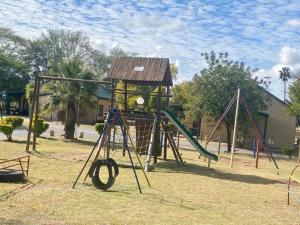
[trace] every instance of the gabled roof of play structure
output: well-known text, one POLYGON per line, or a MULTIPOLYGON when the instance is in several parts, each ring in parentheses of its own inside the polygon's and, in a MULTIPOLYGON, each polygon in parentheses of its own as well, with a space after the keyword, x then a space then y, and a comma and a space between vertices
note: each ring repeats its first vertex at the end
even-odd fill
POLYGON ((172 86, 172 80, 170 66, 168 58, 159 58, 137 57, 117 57, 113 62, 108 73, 107 78, 118 80, 126 81, 128 83, 144 85, 153 85, 172 86))

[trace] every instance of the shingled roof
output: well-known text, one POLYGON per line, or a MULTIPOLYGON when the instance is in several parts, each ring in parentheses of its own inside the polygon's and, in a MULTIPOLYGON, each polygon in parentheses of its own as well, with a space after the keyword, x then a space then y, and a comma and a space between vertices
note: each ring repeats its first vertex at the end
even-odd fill
POLYGON ((168 58, 159 58, 137 57, 117 57, 113 62, 108 73, 107 78, 118 80, 126 81, 128 83, 144 85, 154 85, 171 86, 173 85, 172 80, 170 66, 168 58))

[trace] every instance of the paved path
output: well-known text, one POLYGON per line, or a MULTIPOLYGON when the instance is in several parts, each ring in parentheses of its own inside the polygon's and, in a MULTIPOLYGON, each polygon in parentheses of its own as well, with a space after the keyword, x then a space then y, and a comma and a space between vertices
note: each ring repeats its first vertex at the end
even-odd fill
MULTIPOLYGON (((81 126, 76 129, 78 129, 76 133, 79 135, 80 132, 84 132, 84 140, 95 141, 95 143, 98 138, 98 133, 95 131, 94 126, 90 125, 79 125, 81 126)), ((62 123, 60 122, 48 122, 50 126, 48 130, 40 136, 46 137, 50 137, 50 130, 54 130, 54 137, 60 138, 64 133, 64 127, 62 123)), ((16 129, 13 134, 13 139, 24 141, 27 139, 27 133, 28 135, 27 127, 23 126, 23 127, 16 129)), ((180 137, 180 148, 190 149, 194 149, 192 145, 188 142, 188 140, 182 137, 181 139, 180 137)), ((218 143, 216 142, 211 142, 208 146, 208 150, 213 153, 217 154, 218 148, 218 143)), ((237 151, 244 154, 253 154, 253 152, 249 150, 241 149, 237 148, 237 151)), ((221 143, 221 147, 220 152, 222 153, 226 151, 227 151, 227 144, 225 143, 221 143)), ((6 136, 2 133, 0 133, 0 140, 6 140, 6 136)), ((28 124, 28 118, 26 118, 24 124, 28 124)), ((205 144, 200 142, 201 146, 205 144)), ((276 156, 279 154, 274 154, 272 155, 276 156)), ((281 157, 284 155, 280 155, 281 157)))

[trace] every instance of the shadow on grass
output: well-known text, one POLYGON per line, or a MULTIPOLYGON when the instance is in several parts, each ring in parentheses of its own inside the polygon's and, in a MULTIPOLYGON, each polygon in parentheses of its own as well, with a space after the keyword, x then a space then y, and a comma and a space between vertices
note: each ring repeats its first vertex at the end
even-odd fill
MULTIPOLYGON (((0 141, 3 142, 8 143, 21 144, 25 144, 28 142, 25 140, 15 140, 13 139, 12 141, 2 140, 0 141)), ((32 144, 32 141, 30 141, 30 144, 32 144)))
POLYGON ((66 143, 75 143, 83 145, 92 146, 94 146, 96 142, 96 141, 87 140, 79 139, 70 139, 70 140, 62 138, 46 137, 38 137, 41 139, 52 141, 58 141, 58 140, 62 141, 66 143))
POLYGON ((14 196, 19 193, 27 190, 42 182, 44 180, 39 180, 35 183, 34 183, 28 179, 24 182, 20 183, 20 184, 24 184, 23 185, 12 190, 5 193, 6 194, 0 195, 0 201, 6 200, 13 196, 14 196))
POLYGON ((160 172, 175 173, 179 173, 194 174, 202 176, 210 177, 215 179, 219 179, 235 181, 251 184, 271 184, 282 183, 282 182, 275 180, 265 178, 254 175, 237 174, 233 173, 223 172, 219 170, 209 168, 198 165, 192 164, 184 164, 186 165, 182 167, 178 167, 177 168, 176 163, 172 162, 168 161, 170 162, 161 162, 155 166, 158 168, 160 168, 164 170, 165 171, 158 171, 160 172))
POLYGON ((85 145, 93 147, 96 143, 96 141, 85 140, 79 139, 68 140, 62 139, 63 142, 74 143, 80 144, 81 145, 85 145))

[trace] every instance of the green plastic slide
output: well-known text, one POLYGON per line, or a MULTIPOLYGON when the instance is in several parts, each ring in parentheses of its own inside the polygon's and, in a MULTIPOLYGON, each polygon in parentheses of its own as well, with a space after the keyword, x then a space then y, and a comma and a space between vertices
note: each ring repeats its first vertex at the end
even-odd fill
POLYGON ((172 112, 166 109, 165 110, 161 110, 161 112, 167 116, 168 118, 177 128, 187 139, 200 154, 208 158, 216 161, 218 160, 218 156, 214 154, 209 152, 199 144, 197 140, 195 140, 191 133, 185 128, 172 112))

